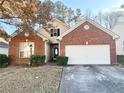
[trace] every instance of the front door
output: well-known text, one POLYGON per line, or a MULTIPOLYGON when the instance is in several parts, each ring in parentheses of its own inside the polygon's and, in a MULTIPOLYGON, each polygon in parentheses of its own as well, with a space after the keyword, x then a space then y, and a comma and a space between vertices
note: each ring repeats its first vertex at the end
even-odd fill
POLYGON ((59 55, 59 51, 58 44, 51 44, 51 59, 52 61, 56 61, 56 57, 59 55))

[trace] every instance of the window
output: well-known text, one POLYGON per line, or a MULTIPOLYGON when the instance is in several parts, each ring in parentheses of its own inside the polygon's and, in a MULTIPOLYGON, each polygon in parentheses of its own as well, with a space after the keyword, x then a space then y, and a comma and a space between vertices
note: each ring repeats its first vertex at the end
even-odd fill
POLYGON ((19 46, 19 58, 30 58, 31 54, 34 54, 34 42, 21 42, 19 46), (33 47, 30 47, 31 46, 33 47))
POLYGON ((57 29, 51 29, 51 37, 56 36, 60 36, 60 29, 59 28, 57 29))
POLYGON ((58 30, 54 29, 53 34, 55 36, 57 36, 57 31, 58 30))
POLYGON ((87 30, 91 29, 90 28, 89 25, 84 25, 84 29, 87 30))

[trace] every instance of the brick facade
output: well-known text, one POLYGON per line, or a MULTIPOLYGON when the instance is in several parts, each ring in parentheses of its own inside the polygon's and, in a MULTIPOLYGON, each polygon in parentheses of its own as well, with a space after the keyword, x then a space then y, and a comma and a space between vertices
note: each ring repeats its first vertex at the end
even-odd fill
POLYGON ((29 42, 34 42, 34 54, 43 54, 44 56, 45 51, 44 53, 45 50, 44 43, 43 39, 35 34, 31 34, 27 37, 25 37, 24 33, 21 33, 16 36, 10 39, 12 40, 9 42, 9 54, 10 64, 17 65, 21 65, 19 64, 25 65, 23 64, 28 64, 29 60, 29 58, 19 58, 19 43, 22 42, 26 42, 26 38, 29 42))
POLYGON ((108 34, 100 29, 96 27, 90 23, 86 21, 87 22, 85 22, 77 28, 71 32, 64 36, 60 42, 60 55, 64 56, 65 54, 65 46, 68 45, 86 45, 86 42, 90 43, 88 44, 91 45, 106 45, 104 44, 110 45, 110 50, 111 64, 116 64, 117 62, 116 54, 116 50, 115 41, 112 36, 108 34), (90 27, 90 29, 89 30, 85 30, 84 27, 84 25, 89 25, 90 27))

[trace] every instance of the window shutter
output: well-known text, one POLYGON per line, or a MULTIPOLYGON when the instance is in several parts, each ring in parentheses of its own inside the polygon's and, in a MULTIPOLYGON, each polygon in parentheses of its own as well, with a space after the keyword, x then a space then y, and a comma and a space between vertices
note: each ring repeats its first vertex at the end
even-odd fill
POLYGON ((51 29, 51 37, 53 37, 53 29, 51 29))
POLYGON ((60 36, 60 29, 57 29, 57 36, 60 36))

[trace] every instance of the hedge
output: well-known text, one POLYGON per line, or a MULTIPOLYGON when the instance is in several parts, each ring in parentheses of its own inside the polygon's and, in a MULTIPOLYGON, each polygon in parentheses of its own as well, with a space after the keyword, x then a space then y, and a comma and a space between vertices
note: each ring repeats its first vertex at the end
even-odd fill
POLYGON ((62 66, 66 66, 68 62, 68 57, 62 56, 58 56, 56 61, 58 62, 58 65, 62 66))
POLYGON ((3 54, 0 54, 0 67, 6 67, 8 64, 8 59, 7 55, 3 54))
POLYGON ((30 61, 30 65, 36 65, 36 66, 45 64, 45 57, 46 59, 45 55, 32 55, 30 61))

